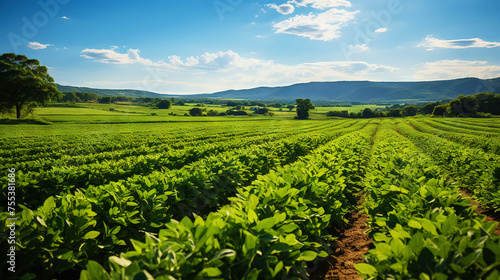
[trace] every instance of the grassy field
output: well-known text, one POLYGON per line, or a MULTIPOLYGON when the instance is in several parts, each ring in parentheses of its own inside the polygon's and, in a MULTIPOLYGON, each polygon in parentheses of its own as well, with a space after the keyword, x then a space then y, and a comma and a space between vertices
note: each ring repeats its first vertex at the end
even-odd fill
MULTIPOLYGON (((201 117, 183 116, 192 106, 175 106, 169 110, 127 105, 84 104, 80 107, 48 107, 35 109, 35 117, 48 124, 4 122, 0 127, 0 167, 15 178, 15 190, 7 181, 9 175, 1 176, 2 188, 0 204, 3 232, 8 232, 8 217, 16 217, 16 262, 21 265, 14 278, 65 279, 119 279, 118 274, 133 279, 240 279, 251 272, 255 279, 286 279, 314 274, 316 278, 336 277, 340 273, 370 279, 384 279, 394 274, 400 279, 438 279, 437 275, 452 275, 457 279, 474 279, 483 274, 493 279, 500 274, 500 229, 493 216, 486 218, 476 212, 470 202, 481 207, 482 214, 500 209, 498 171, 500 167, 500 119, 436 118, 421 116, 406 118, 362 119, 325 118, 324 114, 331 110, 361 111, 370 105, 341 108, 316 108, 308 120, 294 120, 295 112, 275 111, 275 116, 243 116, 201 117), (351 269, 311 270, 312 264, 326 265, 325 257, 353 263, 351 269), (333 228, 341 237, 348 232, 355 238, 335 241, 331 235, 333 228), (14 194, 16 206, 6 207, 14 194), (334 241, 344 254, 331 249, 334 241), (362 242, 362 251, 355 248, 362 242)), ((0 266, 3 279, 13 279, 6 271, 3 253, 0 266)), ((0 247, 5 253, 12 249, 3 241, 0 247)), ((222 112, 227 108, 207 107, 222 112)))
MULTIPOLYGON (((250 121, 291 122, 296 114, 295 110, 291 111, 287 109, 281 110, 272 107, 273 116, 225 116, 221 117, 203 116, 199 117, 185 116, 193 106, 172 106, 169 110, 164 110, 143 106, 108 104, 97 104, 87 103, 78 105, 78 107, 42 107, 34 109, 34 118, 53 123, 46 127, 34 124, 23 124, 21 129, 17 126, 4 126, 3 131, 13 136, 28 135, 34 132, 49 133, 57 135, 68 134, 98 134, 110 131, 130 131, 159 130, 164 129, 168 126, 172 127, 173 123, 198 122, 206 122, 215 123, 241 121, 250 121), (172 112, 176 116, 170 115, 172 112)), ((349 110, 355 112, 362 111, 365 107, 373 108, 377 106, 365 105, 358 105, 351 107, 318 107, 310 112, 311 119, 322 120, 327 111, 336 110, 349 110)), ((230 108, 217 105, 206 105, 201 109, 213 110, 224 112, 230 108)), ((247 106, 247 113, 252 114, 247 106)))

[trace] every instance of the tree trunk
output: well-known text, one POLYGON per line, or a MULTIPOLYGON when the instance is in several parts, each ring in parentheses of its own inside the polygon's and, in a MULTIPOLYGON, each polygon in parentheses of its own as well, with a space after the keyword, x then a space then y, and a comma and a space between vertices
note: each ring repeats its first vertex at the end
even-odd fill
POLYGON ((16 103, 16 111, 17 119, 20 119, 21 117, 21 110, 22 104, 20 103, 16 103))

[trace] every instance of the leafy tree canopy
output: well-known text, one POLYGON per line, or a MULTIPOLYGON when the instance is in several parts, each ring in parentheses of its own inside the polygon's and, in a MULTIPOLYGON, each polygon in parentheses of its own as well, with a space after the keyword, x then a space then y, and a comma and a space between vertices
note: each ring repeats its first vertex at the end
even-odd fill
POLYGON ((3 110, 16 107, 16 115, 18 119, 21 117, 21 110, 26 107, 31 107, 37 104, 45 104, 50 101, 62 98, 62 93, 58 90, 53 78, 47 72, 47 66, 41 66, 38 60, 29 58, 23 55, 17 55, 13 53, 4 53, 0 58, 0 108, 3 110))
POLYGON ((296 108, 297 114, 297 118, 300 119, 307 119, 309 116, 309 110, 315 108, 311 102, 310 99, 296 99, 297 109, 296 108))
POLYGON ((189 112, 190 115, 193 116, 201 116, 203 112, 202 109, 198 108, 192 108, 189 112))
POLYGON ((161 109, 169 109, 171 107, 172 103, 172 101, 167 99, 163 100, 158 103, 158 108, 161 109))

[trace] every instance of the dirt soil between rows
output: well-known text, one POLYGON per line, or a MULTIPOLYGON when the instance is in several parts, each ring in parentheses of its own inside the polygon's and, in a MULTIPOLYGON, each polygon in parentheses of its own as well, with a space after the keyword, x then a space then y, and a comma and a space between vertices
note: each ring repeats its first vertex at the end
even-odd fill
POLYGON ((354 264, 365 262, 364 261, 363 255, 369 251, 372 241, 365 232, 368 230, 367 222, 368 216, 363 213, 352 212, 345 217, 350 221, 343 229, 332 229, 332 235, 339 238, 333 242, 332 246, 333 254, 329 256, 326 260, 319 263, 318 268, 310 277, 311 280, 328 279, 338 279, 342 280, 361 279, 358 275, 359 272, 355 269, 354 264))
MULTIPOLYGON (((486 217, 485 221, 488 222, 497 222, 499 223, 496 228, 494 234, 496 235, 500 235, 500 212, 497 212, 483 208, 473 199, 472 198, 468 205, 475 206, 476 206, 475 212, 486 217)), ((461 190, 460 192, 466 197, 472 197, 472 194, 466 190, 461 190)))

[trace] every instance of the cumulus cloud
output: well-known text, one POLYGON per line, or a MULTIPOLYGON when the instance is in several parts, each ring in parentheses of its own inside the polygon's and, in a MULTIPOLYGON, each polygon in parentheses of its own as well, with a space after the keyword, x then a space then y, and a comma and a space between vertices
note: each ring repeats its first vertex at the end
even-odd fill
POLYGON ((65 16, 63 16, 60 18, 67 20, 71 19, 70 18, 65 16))
POLYGON ((310 13, 309 15, 298 15, 283 21, 274 24, 275 32, 278 33, 290 34, 308 38, 314 40, 328 41, 340 37, 340 28, 345 25, 354 18, 354 16, 360 11, 349 12, 345 10, 333 8, 323 13, 317 14, 310 13))
POLYGON ((380 28, 374 31, 377 33, 382 33, 387 32, 387 28, 380 28))
POLYGON ((417 47, 424 47, 430 51, 436 48, 460 49, 473 48, 492 48, 500 46, 500 42, 491 42, 485 41, 479 38, 466 39, 450 40, 443 40, 435 38, 433 35, 428 35, 417 47))
POLYGON ((371 77, 375 75, 398 71, 399 69, 390 66, 374 64, 360 61, 337 61, 305 63, 293 65, 288 65, 275 62, 271 60, 265 60, 250 58, 245 58, 232 51, 225 51, 227 52, 207 53, 198 57, 190 57, 183 59, 177 56, 173 56, 169 57, 169 62, 174 65, 178 66, 185 70, 204 70, 210 69, 226 73, 221 78, 224 84, 229 84, 235 87, 266 85, 278 85, 289 84, 299 82, 339 80, 352 80, 371 77))
POLYGON ((448 79, 470 77, 474 77, 486 79, 500 76, 500 66, 494 65, 489 65, 487 61, 474 61, 452 60, 442 60, 434 62, 429 62, 422 65, 420 70, 418 70, 414 76, 414 79, 419 80, 425 80, 448 79))
POLYGON ((306 6, 310 5, 312 7, 316 9, 323 9, 335 7, 340 7, 342 6, 347 7, 351 7, 351 3, 349 1, 343 0, 293 0, 288 2, 289 4, 293 4, 296 6, 306 6))
POLYGON ((354 49, 355 51, 360 52, 368 51, 369 50, 369 46, 368 48, 367 44, 363 44, 361 45, 351 45, 350 47, 354 49))
POLYGON ((135 63, 147 65, 153 65, 153 62, 150 60, 141 58, 139 54, 141 52, 137 49, 130 49, 125 53, 119 53, 113 50, 116 48, 108 49, 87 49, 82 50, 81 55, 82 57, 104 63, 115 64, 133 64, 135 63))
POLYGON ((35 50, 45 49, 50 46, 54 46, 51 44, 43 44, 36 42, 29 42, 27 46, 27 47, 32 49, 35 50))
MULTIPOLYGON (((84 49, 82 53, 82 57, 103 63, 114 64, 142 64, 147 69, 153 69, 154 77, 149 77, 145 80, 148 87, 152 86, 163 87, 161 82, 174 79, 188 82, 195 79, 206 92, 222 90, 229 88, 245 88, 265 85, 270 86, 277 86, 301 82, 345 80, 376 79, 384 78, 390 73, 400 70, 386 65, 373 64, 362 61, 324 61, 289 65, 276 62, 272 60, 267 60, 248 57, 244 57, 231 50, 212 53, 207 52, 198 56, 181 57, 173 54, 164 60, 156 62, 140 57, 139 50, 130 49, 125 53, 119 53, 114 50, 106 49, 84 49)), ((193 87, 186 87, 187 91, 192 91, 193 87)))
POLYGON ((279 5, 279 6, 273 3, 274 4, 267 4, 267 6, 271 8, 276 10, 278 12, 284 15, 290 14, 294 12, 294 8, 295 9, 293 5, 285 3, 286 4, 279 5))
POLYGON ((234 66, 238 67, 238 64, 241 60, 240 56, 236 53, 230 50, 225 52, 220 51, 216 53, 209 53, 207 52, 200 56, 195 57, 191 56, 183 60, 178 56, 170 56, 168 59, 171 65, 189 67, 206 70, 222 70, 230 68, 234 66))

